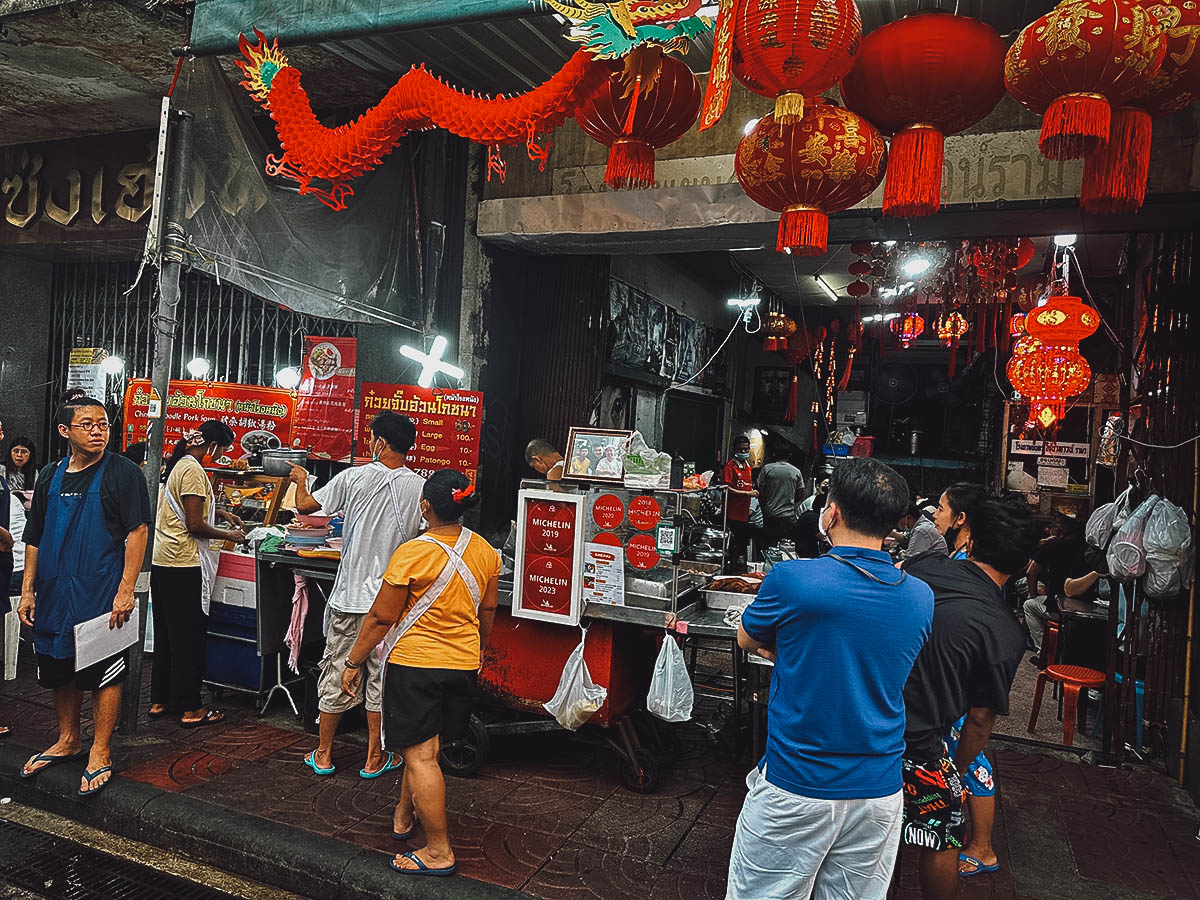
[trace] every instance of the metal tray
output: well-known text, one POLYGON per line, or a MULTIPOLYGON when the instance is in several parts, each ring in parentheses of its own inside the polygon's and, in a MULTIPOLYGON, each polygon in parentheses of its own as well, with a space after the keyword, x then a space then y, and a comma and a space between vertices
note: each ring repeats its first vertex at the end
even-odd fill
POLYGON ((751 594, 736 592, 718 591, 706 589, 701 591, 706 607, 715 610, 725 610, 733 606, 745 606, 755 599, 756 594, 751 594))

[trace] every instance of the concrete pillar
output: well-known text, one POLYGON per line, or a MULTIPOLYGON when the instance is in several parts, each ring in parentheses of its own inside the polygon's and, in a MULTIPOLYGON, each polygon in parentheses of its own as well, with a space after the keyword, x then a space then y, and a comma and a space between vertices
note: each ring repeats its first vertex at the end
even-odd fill
POLYGON ((9 439, 18 436, 29 436, 37 445, 39 463, 46 460, 46 449, 43 445, 47 426, 47 398, 49 393, 47 368, 50 328, 52 265, 48 262, 11 253, 0 253, 0 377, 0 419, 4 424, 6 438, 2 445, 6 449, 9 439))

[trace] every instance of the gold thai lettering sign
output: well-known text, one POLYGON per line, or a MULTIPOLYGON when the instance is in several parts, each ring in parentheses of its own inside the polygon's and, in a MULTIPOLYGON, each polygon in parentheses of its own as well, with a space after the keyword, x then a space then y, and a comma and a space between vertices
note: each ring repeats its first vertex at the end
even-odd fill
POLYGON ((155 180, 155 135, 147 130, 80 140, 45 142, 0 148, 0 246, 19 244, 49 244, 120 237, 140 236, 149 220, 155 180))

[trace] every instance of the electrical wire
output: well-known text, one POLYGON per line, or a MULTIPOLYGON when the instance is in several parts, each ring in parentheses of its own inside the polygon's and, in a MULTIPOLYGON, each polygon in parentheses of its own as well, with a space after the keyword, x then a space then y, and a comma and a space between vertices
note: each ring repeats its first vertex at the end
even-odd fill
POLYGON ((1143 447, 1154 449, 1169 450, 1178 449, 1187 446, 1200 440, 1200 434, 1194 436, 1176 444, 1167 445, 1144 442, 1123 434, 1116 433, 1115 437, 1143 447))
MULTIPOLYGON (((744 320, 744 316, 739 314, 726 338, 709 359, 700 369, 686 381, 674 384, 668 387, 665 391, 672 391, 690 385, 712 364, 725 348, 744 320)), ((759 328, 753 333, 747 327, 747 333, 752 334, 761 329, 761 319, 759 319, 759 328)), ((757 317, 757 309, 754 313, 757 317)))
MULTIPOLYGON (((1124 351, 1124 345, 1107 321, 1099 307, 1087 284, 1082 265, 1073 246, 1069 246, 1064 249, 1064 255, 1068 253, 1075 262, 1081 286, 1085 295, 1099 316, 1106 332, 1110 340, 1119 351, 1124 351)), ((1135 261, 1131 261, 1130 265, 1136 265, 1135 261)))

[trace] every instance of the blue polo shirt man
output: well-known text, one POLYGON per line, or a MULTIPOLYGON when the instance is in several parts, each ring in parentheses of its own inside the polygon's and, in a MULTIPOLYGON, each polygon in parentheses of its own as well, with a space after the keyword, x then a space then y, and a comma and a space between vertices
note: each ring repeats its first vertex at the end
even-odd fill
POLYGON ((738 637, 741 648, 773 660, 766 753, 747 778, 749 792, 737 824, 728 880, 729 899, 848 896, 861 900, 885 897, 897 853, 902 823, 902 761, 905 725, 903 689, 914 662, 931 632, 933 593, 926 584, 894 567, 881 545, 909 508, 909 487, 893 469, 872 459, 853 459, 836 468, 818 526, 834 548, 820 559, 790 561, 774 567, 742 618, 738 637))

